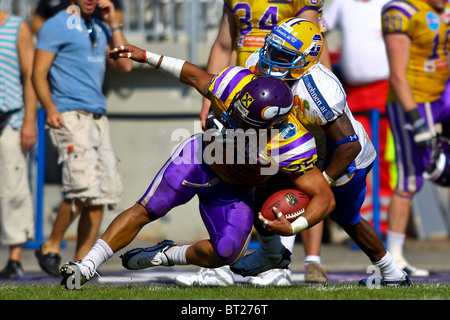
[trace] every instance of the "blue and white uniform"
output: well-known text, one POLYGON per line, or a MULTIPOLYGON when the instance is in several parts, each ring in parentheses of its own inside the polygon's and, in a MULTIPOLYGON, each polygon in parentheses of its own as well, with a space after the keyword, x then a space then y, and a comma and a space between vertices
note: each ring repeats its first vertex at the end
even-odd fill
MULTIPOLYGON (((364 200, 367 186, 366 177, 372 166, 377 154, 373 145, 362 124, 355 120, 348 106, 344 89, 337 77, 328 69, 319 63, 317 63, 306 71, 300 78, 291 85, 294 98, 294 106, 292 111, 308 131, 312 133, 315 139, 319 159, 317 165, 324 170, 331 158, 336 144, 326 139, 322 126, 335 120, 344 113, 349 117, 362 149, 350 166, 345 174, 338 178, 331 187, 336 199, 336 209, 329 215, 332 219, 340 223, 353 225, 359 222, 361 218, 359 211, 364 200)), ((246 64, 247 69, 258 64, 259 57, 259 50, 249 57, 246 64)))

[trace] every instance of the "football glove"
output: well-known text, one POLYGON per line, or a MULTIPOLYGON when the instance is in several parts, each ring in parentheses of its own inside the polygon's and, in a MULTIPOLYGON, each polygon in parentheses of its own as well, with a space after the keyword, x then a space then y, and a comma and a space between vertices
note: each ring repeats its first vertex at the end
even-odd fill
POLYGON ((434 136, 424 119, 421 116, 416 108, 408 112, 407 113, 411 121, 411 128, 413 132, 414 136, 414 141, 419 148, 422 149, 432 147, 432 143, 434 138, 434 136))
POLYGON ((223 123, 214 116, 213 112, 209 112, 208 116, 205 123, 205 130, 211 129, 215 129, 221 131, 219 132, 223 133, 227 130, 226 129, 223 123))

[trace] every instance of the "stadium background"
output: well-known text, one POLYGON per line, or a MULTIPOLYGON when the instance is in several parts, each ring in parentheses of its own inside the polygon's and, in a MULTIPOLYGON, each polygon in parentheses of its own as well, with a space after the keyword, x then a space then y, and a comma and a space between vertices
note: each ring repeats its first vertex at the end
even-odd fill
MULTIPOLYGON (((198 117, 202 97, 193 89, 164 74, 157 72, 148 66, 135 63, 132 73, 120 74, 110 70, 107 79, 107 98, 113 145, 120 162, 120 169, 124 186, 122 201, 112 210, 105 212, 101 232, 105 229, 118 213, 129 207, 142 195, 157 172, 179 142, 200 130, 200 123, 198 117)), ((162 54, 187 60, 201 66, 206 66, 211 46, 216 37, 221 16, 223 0, 122 0, 124 12, 124 31, 129 43, 162 54)), ((425 240, 431 238, 446 238, 450 233, 450 206, 447 191, 427 183, 425 189, 415 201, 409 235, 419 240, 425 240)), ((182 244, 205 238, 207 234, 198 212, 198 201, 195 199, 188 204, 174 210, 165 217, 143 229, 140 234, 140 238, 163 239, 168 237, 182 244)), ((59 182, 59 168, 55 166, 56 160, 54 152, 46 142, 45 163, 45 182, 41 190, 36 181, 38 166, 32 161, 32 177, 34 192, 37 198, 41 197, 42 207, 37 206, 38 232, 44 238, 48 237, 62 197, 59 182)), ((38 0, 1 0, 2 10, 18 14, 30 22, 38 0)), ((339 41, 338 31, 334 31, 326 36, 336 64, 338 64, 339 41)), ((77 223, 73 223, 66 236, 68 240, 75 237, 77 223)), ((35 148, 32 160, 38 157, 38 148, 35 148)), ((325 6, 332 1, 326 0, 325 6)), ((28 245, 34 247, 34 243, 28 245)))

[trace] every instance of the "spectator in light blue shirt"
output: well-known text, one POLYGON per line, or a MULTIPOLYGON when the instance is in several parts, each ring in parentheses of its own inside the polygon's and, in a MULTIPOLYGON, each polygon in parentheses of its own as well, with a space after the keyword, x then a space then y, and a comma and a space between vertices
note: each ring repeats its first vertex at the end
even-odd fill
MULTIPOLYGON (((52 143, 58 152, 58 163, 62 164, 62 190, 64 199, 61 205, 49 239, 35 251, 40 267, 50 275, 58 276, 61 259, 59 252, 62 239, 71 222, 80 214, 78 230, 78 240, 74 260, 84 257, 97 238, 105 205, 113 205, 119 202, 122 188, 117 168, 117 161, 111 144, 109 124, 106 114, 106 99, 102 92, 102 86, 105 73, 105 61, 108 49, 127 43, 115 13, 115 9, 110 0, 96 0, 92 1, 74 0, 73 5, 46 21, 39 31, 33 75, 33 82, 39 99, 47 114, 46 119, 52 143), (103 16, 103 22, 91 17, 97 5, 103 16)), ((132 67, 131 61, 123 60, 112 62, 113 67, 122 72, 129 72, 132 67)))

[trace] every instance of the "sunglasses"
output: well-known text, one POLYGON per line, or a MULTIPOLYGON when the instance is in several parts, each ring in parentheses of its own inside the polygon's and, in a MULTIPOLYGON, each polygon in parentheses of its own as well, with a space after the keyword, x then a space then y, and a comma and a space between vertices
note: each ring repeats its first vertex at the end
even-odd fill
POLYGON ((90 20, 86 20, 86 26, 92 46, 95 50, 98 46, 98 35, 95 26, 95 24, 92 19, 88 19, 90 20))

